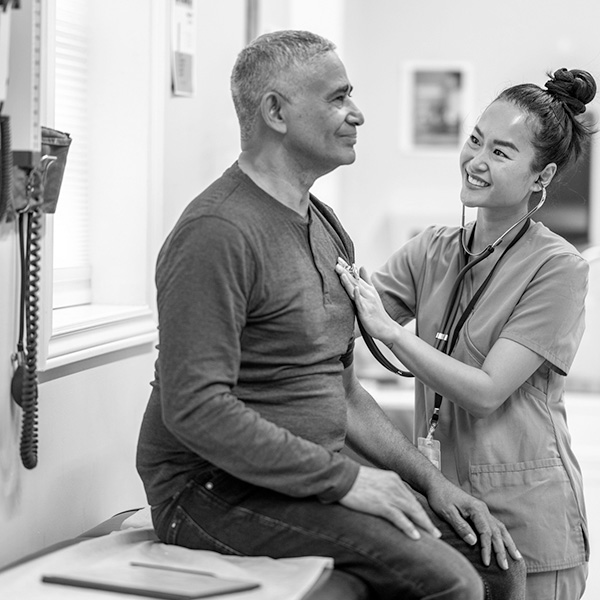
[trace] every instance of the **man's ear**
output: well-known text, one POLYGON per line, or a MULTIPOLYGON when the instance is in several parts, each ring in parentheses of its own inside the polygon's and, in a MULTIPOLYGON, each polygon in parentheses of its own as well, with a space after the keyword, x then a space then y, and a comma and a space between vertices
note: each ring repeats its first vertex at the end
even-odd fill
POLYGON ((262 117, 266 125, 271 128, 280 133, 285 133, 287 129, 285 118, 283 111, 283 106, 284 100, 280 94, 274 91, 265 93, 261 100, 260 109, 262 117))
POLYGON ((547 187, 550 183, 555 175, 557 171, 557 165, 554 163, 549 163, 540 173, 538 178, 535 183, 536 187, 535 186, 534 191, 541 191, 543 187, 547 187))

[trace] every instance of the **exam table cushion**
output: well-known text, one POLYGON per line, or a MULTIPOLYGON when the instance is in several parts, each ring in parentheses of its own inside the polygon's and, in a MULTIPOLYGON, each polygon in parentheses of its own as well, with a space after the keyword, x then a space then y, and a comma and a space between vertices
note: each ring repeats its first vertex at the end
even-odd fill
MULTIPOLYGON (((96 526, 71 539, 60 542, 27 556, 0 569, 0 573, 51 553, 84 541, 100 537, 126 528, 130 522, 132 527, 140 526, 147 518, 145 514, 148 508, 125 511, 117 514, 96 526), (136 518, 139 514, 139 524, 136 524, 136 518)), ((303 600, 367 600, 369 596, 365 584, 354 577, 334 569, 325 571, 310 591, 305 595, 303 600)))

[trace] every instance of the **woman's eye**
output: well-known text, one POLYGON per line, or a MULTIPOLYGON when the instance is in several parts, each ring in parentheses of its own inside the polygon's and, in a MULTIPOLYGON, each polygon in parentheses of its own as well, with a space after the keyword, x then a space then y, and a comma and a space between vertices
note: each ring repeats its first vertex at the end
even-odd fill
POLYGON ((479 141, 477 137, 473 135, 472 134, 469 138, 469 141, 473 144, 478 144, 479 141))
POLYGON ((495 154, 501 157, 507 158, 507 156, 503 151, 496 149, 495 151, 494 149, 494 154, 495 154))

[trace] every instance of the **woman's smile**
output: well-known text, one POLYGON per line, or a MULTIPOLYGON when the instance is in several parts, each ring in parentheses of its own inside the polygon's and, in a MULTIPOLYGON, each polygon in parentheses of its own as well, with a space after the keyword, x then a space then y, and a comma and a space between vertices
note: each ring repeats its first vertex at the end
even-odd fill
POLYGON ((482 179, 476 176, 471 174, 467 171, 466 170, 466 174, 467 182, 470 184, 474 186, 483 188, 484 187, 488 187, 490 184, 482 179))

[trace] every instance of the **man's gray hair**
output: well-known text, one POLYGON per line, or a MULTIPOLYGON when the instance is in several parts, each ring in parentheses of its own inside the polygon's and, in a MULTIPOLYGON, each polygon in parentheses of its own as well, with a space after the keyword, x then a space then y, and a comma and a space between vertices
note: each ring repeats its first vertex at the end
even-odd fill
POLYGON ((314 33, 297 30, 283 30, 259 36, 239 53, 231 75, 231 92, 240 127, 242 141, 249 140, 258 115, 260 103, 264 94, 275 89, 276 85, 295 68, 299 68, 315 58, 335 50, 336 46, 330 41, 314 33))

